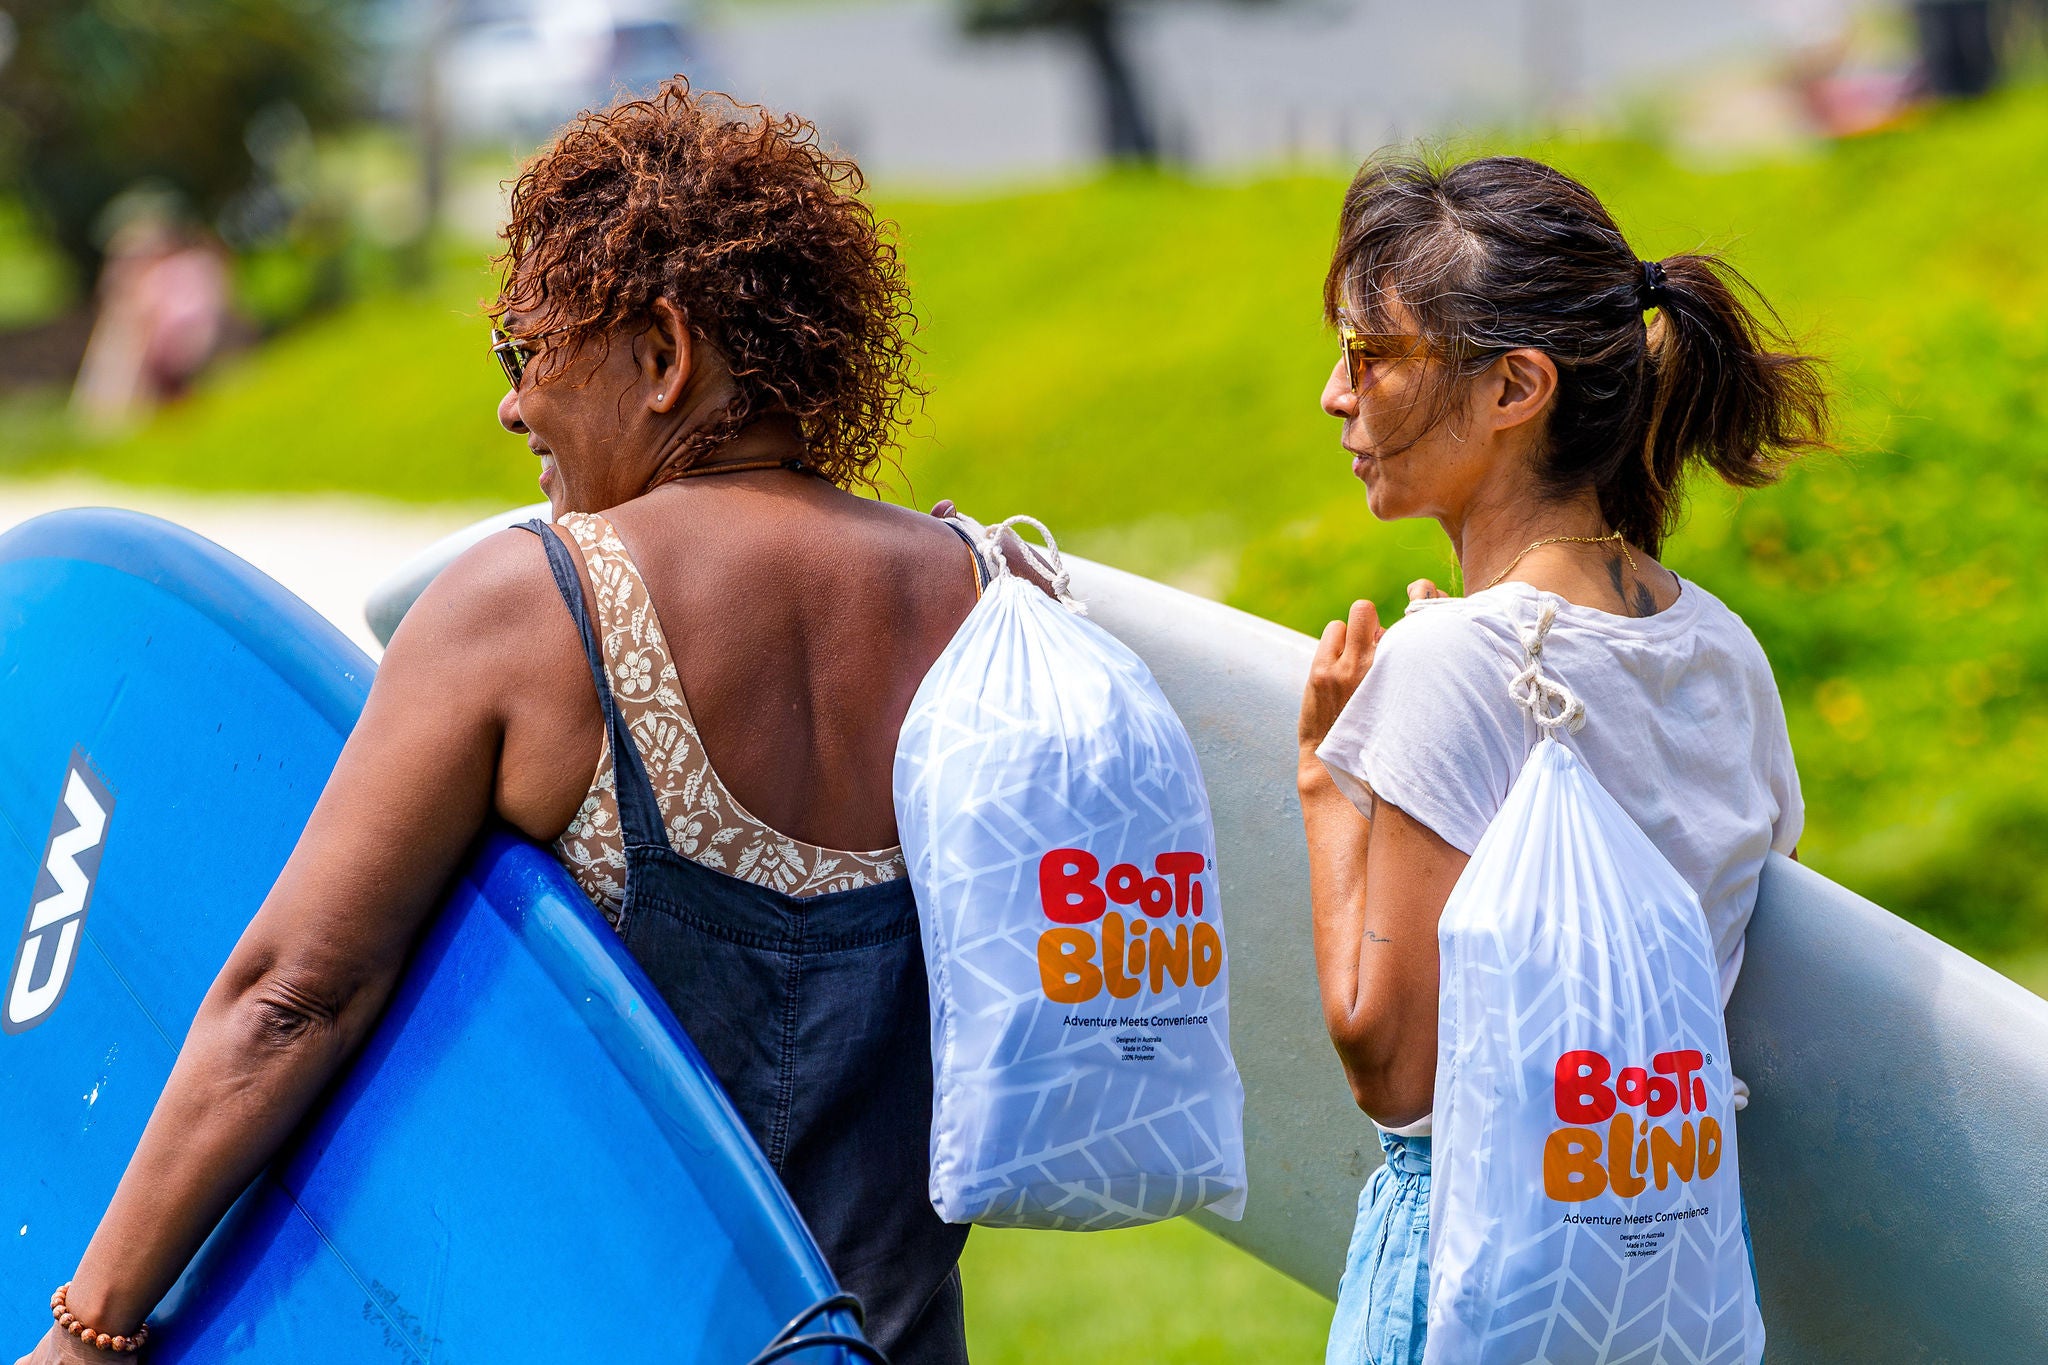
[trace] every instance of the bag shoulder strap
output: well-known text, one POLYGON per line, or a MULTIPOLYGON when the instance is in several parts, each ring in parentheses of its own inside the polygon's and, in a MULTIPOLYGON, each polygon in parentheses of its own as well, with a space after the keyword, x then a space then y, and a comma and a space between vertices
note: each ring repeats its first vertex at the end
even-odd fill
POLYGON ((1559 729, 1575 734, 1584 726, 1586 716, 1585 707, 1579 698, 1560 682, 1542 673, 1542 657, 1547 636, 1556 619, 1557 603, 1553 598, 1540 597, 1534 619, 1520 623, 1518 628, 1525 662, 1509 681, 1509 695, 1538 727, 1542 739, 1554 740, 1559 729))

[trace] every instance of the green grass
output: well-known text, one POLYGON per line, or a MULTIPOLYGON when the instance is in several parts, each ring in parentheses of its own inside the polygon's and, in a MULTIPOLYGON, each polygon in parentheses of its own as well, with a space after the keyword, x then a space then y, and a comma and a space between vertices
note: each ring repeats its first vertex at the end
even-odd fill
POLYGON ((1326 1300, 1188 1223, 1175 1222, 1132 1230, 1078 1235, 975 1228, 963 1263, 971 1355, 976 1365, 1039 1365, 1084 1360, 1140 1365, 1302 1365, 1321 1360, 1332 1309, 1326 1300))
POLYGON ((72 280, 67 262, 39 236, 28 214, 17 199, 0 196, 0 327, 13 327, 43 322, 64 309, 72 300, 72 280))
MULTIPOLYGON (((1537 147, 1604 195, 1640 251, 1653 256, 1705 243, 1726 250, 1836 369, 1845 449, 1744 500, 1704 491, 1669 558, 1750 620, 1777 667, 1808 792, 1808 861, 1973 951, 1999 956, 2048 947, 2048 794, 2035 776, 2048 760, 2048 614, 2035 608, 2034 572, 2048 545, 2048 254, 2038 249, 2048 193, 2048 94, 2037 87, 1935 115, 1917 127, 1780 162, 1719 171, 1695 168, 1644 142, 1537 147)), ((963 202, 881 201, 899 222, 921 316, 932 402, 910 431, 901 497, 925 503, 945 495, 980 513, 1036 512, 1077 549, 1203 588, 1310 631, 1359 594, 1395 601, 1405 580, 1450 568, 1434 526, 1373 524, 1316 400, 1333 352, 1316 307, 1342 176, 1298 176, 1216 186, 1155 174, 963 202)), ((112 478, 216 489, 350 489, 421 500, 533 498, 531 460, 494 426, 495 373, 481 349, 482 272, 453 271, 432 296, 378 295, 224 368, 194 400, 126 439, 87 445, 32 413, 0 424, 0 466, 80 465, 112 478)))

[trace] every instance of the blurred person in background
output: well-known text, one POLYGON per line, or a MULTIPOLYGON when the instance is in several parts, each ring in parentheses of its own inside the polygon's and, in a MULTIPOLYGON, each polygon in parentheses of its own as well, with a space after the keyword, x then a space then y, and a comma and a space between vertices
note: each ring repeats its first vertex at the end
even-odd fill
POLYGON ((161 207, 146 204, 127 217, 110 238, 98 286, 97 315, 72 393, 73 408, 88 425, 104 428, 118 425, 184 393, 222 345, 232 297, 226 252, 212 238, 161 207))
MULTIPOLYGON (((820 149, 810 124, 693 92, 678 78, 653 97, 578 118, 527 166, 514 186, 494 349, 509 381, 497 417, 534 454, 555 519, 488 538, 437 578, 390 641, 367 704, 293 856, 208 994, 134 1157, 70 1285, 69 1309, 98 1332, 133 1334, 223 1214, 366 1038, 463 852, 492 820, 549 845, 649 972, 780 1176, 841 1283, 866 1304, 869 1337, 900 1365, 944 1365, 967 1358, 957 1263, 968 1229, 940 1222, 927 1197, 931 1070, 924 961, 890 795, 895 739, 918 683, 978 599, 983 570, 965 535, 943 521, 859 495, 886 462, 911 381, 909 299, 895 251, 863 200, 857 167, 820 149)), ((589 1303, 594 1357, 667 1334, 662 1303, 589 1303)), ((101 1357, 54 1329, 27 1360, 33 1365, 101 1357)))
POLYGON ((1657 562, 1695 468, 1744 488, 1770 483, 1788 455, 1823 445, 1828 406, 1815 361, 1775 349, 1769 314, 1744 302, 1741 276, 1709 254, 1641 261, 1587 188, 1537 161, 1496 156, 1444 169, 1407 159, 1368 163, 1346 193, 1323 299, 1343 352, 1321 395, 1377 519, 1433 517, 1449 536, 1469 596, 1415 583, 1407 616, 1383 632, 1373 604, 1361 601, 1322 635, 1301 707, 1299 784, 1310 857, 1317 966, 1328 1028, 1358 1104, 1377 1124, 1386 1161, 1363 1189, 1328 1346, 1328 1365, 1410 1365, 1423 1359, 1429 1278, 1430 1124, 1438 1049, 1438 921, 1456 881, 1538 737, 1509 688, 1523 661, 1519 624, 1545 602, 1556 608, 1543 662, 1586 703, 1587 725, 1564 740, 1699 895, 1720 965, 1723 1006, 1742 966, 1744 935, 1768 852, 1794 852, 1804 812, 1780 699, 1761 646, 1727 606, 1657 562))

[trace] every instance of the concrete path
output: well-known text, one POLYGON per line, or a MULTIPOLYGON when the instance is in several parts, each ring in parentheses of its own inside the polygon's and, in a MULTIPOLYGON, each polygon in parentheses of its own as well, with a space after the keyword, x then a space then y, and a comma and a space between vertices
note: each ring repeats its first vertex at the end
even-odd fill
POLYGON ((223 496, 134 488, 69 477, 46 481, 0 483, 0 534, 31 517, 70 507, 118 507, 150 514, 178 523, 218 543, 285 585, 376 658, 382 653, 363 617, 363 605, 371 589, 408 557, 436 539, 498 509, 481 505, 421 506, 348 496, 223 496))

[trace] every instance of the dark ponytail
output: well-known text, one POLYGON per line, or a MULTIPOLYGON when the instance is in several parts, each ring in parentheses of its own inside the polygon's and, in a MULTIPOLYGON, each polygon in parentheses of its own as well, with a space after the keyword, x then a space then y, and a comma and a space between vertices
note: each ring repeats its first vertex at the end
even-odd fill
POLYGON ((1657 262, 1640 262, 1603 206, 1586 187, 1551 167, 1523 158, 1491 156, 1443 169, 1408 158, 1375 160, 1362 169, 1347 193, 1323 298, 1329 322, 1345 311, 1366 331, 1419 330, 1446 361, 1435 419, 1442 419, 1461 386, 1509 349, 1535 348, 1551 356, 1560 374, 1538 473, 1555 495, 1594 489, 1609 525, 1654 555, 1682 510, 1682 484, 1690 466, 1702 463, 1731 485, 1756 488, 1774 480, 1792 456, 1827 445, 1828 400, 1816 359, 1789 351, 1779 318, 1734 267, 1708 254, 1682 254, 1657 262), (1410 314, 1407 329, 1387 315, 1395 300, 1410 314))

